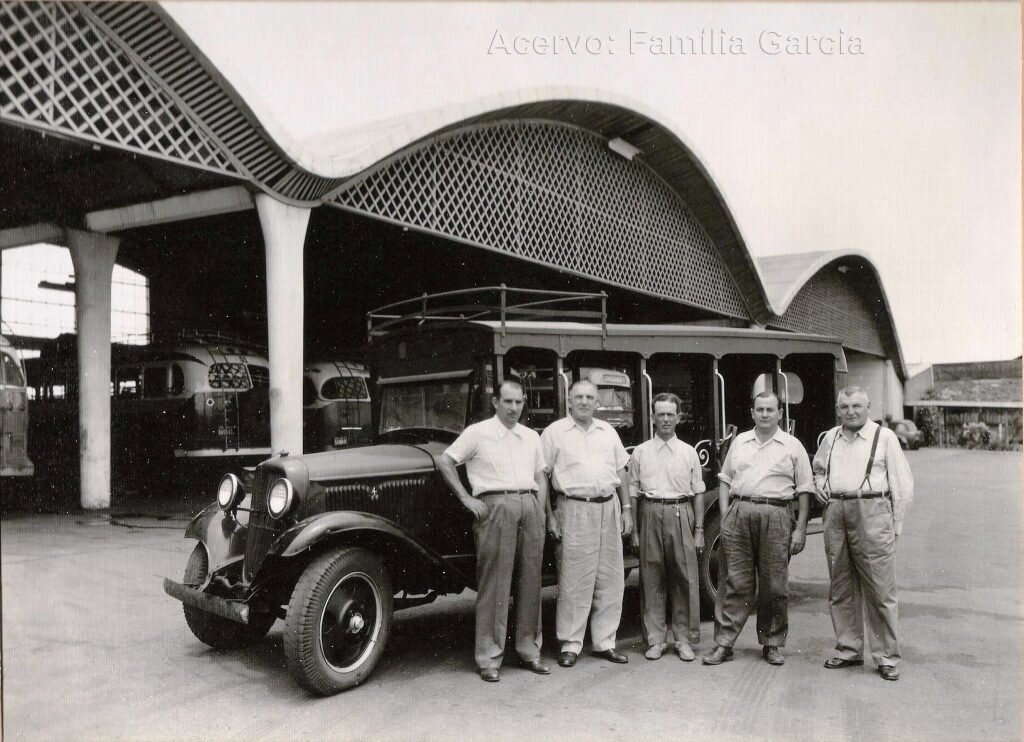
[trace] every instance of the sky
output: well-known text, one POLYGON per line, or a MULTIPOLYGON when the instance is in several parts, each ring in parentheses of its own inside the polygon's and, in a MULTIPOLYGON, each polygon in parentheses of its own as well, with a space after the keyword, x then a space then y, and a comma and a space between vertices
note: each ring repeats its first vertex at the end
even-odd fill
POLYGON ((162 4, 273 130, 298 140, 330 141, 329 133, 399 116, 527 88, 558 86, 601 89, 639 101, 695 152, 721 191, 753 256, 812 251, 862 249, 881 273, 907 364, 1011 358, 1021 354, 1021 21, 1018 3, 534 3, 183 2, 162 4))

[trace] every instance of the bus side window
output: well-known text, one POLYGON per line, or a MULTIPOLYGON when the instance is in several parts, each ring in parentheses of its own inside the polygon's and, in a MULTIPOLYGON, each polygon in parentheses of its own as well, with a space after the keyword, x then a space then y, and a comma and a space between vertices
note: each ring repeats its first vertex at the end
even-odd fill
POLYGON ((147 399, 154 399, 165 398, 168 394, 168 369, 164 366, 146 367, 143 371, 143 396, 147 399))
POLYGON ((176 363, 171 365, 171 375, 170 396, 179 396, 184 390, 185 383, 183 370, 179 364, 176 363))
POLYGON ((2 382, 11 387, 25 387, 25 381, 22 375, 20 367, 16 360, 12 357, 5 354, 0 356, 3 360, 3 367, 2 382))
POLYGON ((115 386, 114 391, 116 397, 123 398, 132 398, 140 396, 141 390, 141 369, 138 367, 120 367, 115 370, 115 386))

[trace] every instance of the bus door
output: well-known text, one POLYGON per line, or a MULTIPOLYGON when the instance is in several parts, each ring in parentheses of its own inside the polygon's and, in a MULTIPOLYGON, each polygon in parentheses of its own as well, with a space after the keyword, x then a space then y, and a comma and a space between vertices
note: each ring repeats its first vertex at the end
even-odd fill
POLYGON ((835 387, 835 359, 830 354, 791 354, 780 361, 779 389, 783 404, 784 417, 782 423, 785 429, 799 439, 812 457, 817 449, 819 436, 835 425, 835 398, 837 391, 835 387))
POLYGON ((499 372, 495 383, 508 379, 520 381, 524 391, 525 403, 521 423, 540 433, 551 423, 565 414, 564 396, 565 390, 561 375, 562 367, 556 353, 551 350, 519 346, 512 348, 499 358, 499 372))
POLYGON ((764 354, 728 354, 717 361, 716 376, 718 383, 719 410, 721 430, 720 435, 721 441, 719 453, 721 466, 728 447, 734 439, 736 433, 751 429, 753 425, 751 413, 753 394, 760 378, 766 375, 772 386, 768 390, 775 391, 776 356, 764 354))
MULTIPOLYGON (((645 402, 648 407, 648 416, 653 426, 653 398, 662 393, 675 393, 682 401, 681 419, 676 431, 677 437, 693 446, 698 452, 704 472, 705 483, 711 488, 715 483, 716 466, 715 455, 716 434, 714 358, 704 354, 688 354, 658 353, 651 356, 645 364, 649 387, 645 402)), ((647 438, 654 434, 648 431, 647 438)))
POLYGON ((595 351, 584 351, 570 352, 565 361, 565 369, 572 383, 582 380, 589 380, 597 387, 598 403, 594 417, 605 421, 615 429, 626 447, 636 446, 647 438, 644 422, 645 418, 640 400, 644 399, 641 389, 642 372, 640 355, 631 353, 595 351))

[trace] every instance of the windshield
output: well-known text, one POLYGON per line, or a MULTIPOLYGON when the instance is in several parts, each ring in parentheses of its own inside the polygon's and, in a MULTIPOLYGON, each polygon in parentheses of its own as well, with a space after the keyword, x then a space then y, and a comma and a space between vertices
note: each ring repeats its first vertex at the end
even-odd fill
POLYGON ((620 410, 632 412, 631 390, 627 389, 610 387, 599 387, 597 398, 598 409, 607 409, 620 410))
POLYGON ((458 433, 463 430, 467 417, 470 394, 469 381, 437 381, 384 386, 382 394, 381 423, 380 432, 414 428, 432 428, 458 433))

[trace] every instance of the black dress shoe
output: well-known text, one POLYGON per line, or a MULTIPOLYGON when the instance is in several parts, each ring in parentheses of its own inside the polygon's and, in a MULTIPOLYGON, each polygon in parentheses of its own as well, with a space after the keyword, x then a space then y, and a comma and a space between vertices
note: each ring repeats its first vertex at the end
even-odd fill
POLYGON ((594 656, 602 658, 614 663, 621 664, 628 663, 628 657, 614 648, 611 648, 606 650, 594 652, 594 656))
POLYGON ((559 654, 558 663, 561 667, 571 667, 575 666, 578 657, 577 653, 569 651, 564 651, 559 654))
POLYGON ((847 659, 839 657, 832 657, 823 664, 826 669, 838 669, 856 666, 863 666, 864 663, 862 659, 847 659))
POLYGON ((549 667, 541 662, 539 659, 528 660, 524 659, 519 659, 519 666, 522 668, 527 669, 536 674, 543 675, 549 675, 551 671, 549 667))
POLYGON ((500 672, 498 668, 481 668, 479 672, 481 679, 487 682, 498 682, 500 679, 500 672))
POLYGON ((897 667, 889 665, 880 665, 878 668, 878 672, 882 679, 892 681, 897 681, 899 678, 899 671, 897 667))

